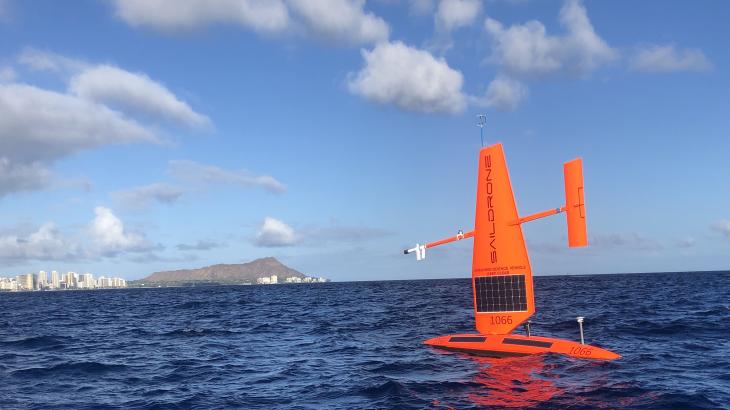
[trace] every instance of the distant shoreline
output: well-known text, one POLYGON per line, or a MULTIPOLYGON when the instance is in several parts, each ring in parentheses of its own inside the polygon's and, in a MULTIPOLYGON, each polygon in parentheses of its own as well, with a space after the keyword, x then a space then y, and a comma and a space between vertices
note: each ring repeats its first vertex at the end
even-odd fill
MULTIPOLYGON (((174 284, 164 285, 160 284, 150 285, 138 285, 133 281, 129 281, 127 287, 123 288, 72 289, 21 290, 12 291, 8 290, 0 290, 0 294, 7 293, 55 293, 68 292, 110 290, 116 291, 134 289, 189 288, 219 287, 222 286, 274 286, 270 284, 205 282, 204 281, 194 282, 187 284, 174 284)), ((634 272, 612 273, 580 274, 535 275, 535 277, 547 278, 566 277, 618 276, 621 275, 647 275, 670 274, 730 274, 730 270, 705 270, 701 271, 673 271, 651 272, 634 272)), ((448 277, 446 278, 431 278, 397 279, 361 280, 333 281, 331 280, 325 283, 357 283, 380 282, 434 281, 449 280, 468 280, 472 277, 448 277)), ((294 285, 321 284, 323 283, 279 283, 276 285, 294 285)))
POLYGON ((107 290, 112 290, 114 291, 130 289, 130 287, 117 287, 113 288, 112 287, 108 288, 86 288, 64 289, 38 289, 34 290, 26 289, 11 290, 7 289, 1 289, 0 294, 6 293, 10 293, 14 294, 19 293, 56 293, 79 292, 95 292, 107 290))

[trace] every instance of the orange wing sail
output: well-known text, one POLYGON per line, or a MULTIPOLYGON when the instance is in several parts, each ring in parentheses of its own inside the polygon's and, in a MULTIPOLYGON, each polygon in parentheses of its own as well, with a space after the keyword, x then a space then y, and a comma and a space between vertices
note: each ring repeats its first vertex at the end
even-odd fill
POLYGON ((584 188, 582 166, 582 160, 578 158, 571 161, 564 163, 564 173, 566 206, 565 204, 567 219, 569 247, 579 247, 588 246, 585 208, 584 195, 584 188))
POLYGON ((476 207, 472 272, 476 329, 483 334, 508 334, 535 312, 532 274, 502 146, 497 144, 481 149, 480 154, 476 207))

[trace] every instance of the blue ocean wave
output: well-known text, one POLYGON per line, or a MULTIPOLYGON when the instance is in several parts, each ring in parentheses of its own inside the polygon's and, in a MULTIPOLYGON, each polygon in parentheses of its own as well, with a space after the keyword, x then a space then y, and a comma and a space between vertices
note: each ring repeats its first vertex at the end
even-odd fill
POLYGON ((22 338, 5 340, 0 341, 0 346, 5 348, 28 349, 59 349, 67 342, 66 338, 54 336, 31 336, 22 338))
POLYGON ((106 373, 119 373, 124 371, 129 367, 121 364, 108 364, 92 361, 90 362, 69 362, 61 363, 45 367, 34 367, 16 370, 9 373, 14 377, 31 379, 44 378, 50 378, 58 376, 94 376, 106 373))
POLYGON ((621 353, 621 360, 610 362, 586 361, 551 355, 506 359, 490 359, 431 349, 421 342, 437 335, 473 332, 473 300, 468 279, 320 284, 316 286, 237 286, 143 289, 93 292, 0 293, 0 384, 0 409, 180 408, 311 409, 520 409, 524 408, 547 409, 707 409, 730 408, 730 273, 668 273, 660 274, 536 277, 536 314, 532 319, 532 334, 578 340, 577 316, 583 316, 586 341, 621 353))

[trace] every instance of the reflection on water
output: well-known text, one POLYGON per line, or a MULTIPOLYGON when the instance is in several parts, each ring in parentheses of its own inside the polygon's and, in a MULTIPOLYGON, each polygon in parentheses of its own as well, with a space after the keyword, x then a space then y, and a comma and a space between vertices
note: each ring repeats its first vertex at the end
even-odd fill
MULTIPOLYGON (((546 363, 544 355, 531 355, 519 357, 494 358, 454 352, 433 348, 430 353, 458 356, 459 359, 473 363, 477 373, 470 379, 471 385, 477 387, 466 394, 468 401, 478 408, 531 408, 548 401, 565 393, 565 389, 557 386, 555 382, 561 376, 556 372, 552 372, 556 365, 546 363)), ((433 400, 434 407, 455 408, 439 400, 433 400)))
POLYGON ((468 397, 473 403, 479 406, 520 408, 531 407, 563 393, 563 389, 559 388, 552 380, 556 376, 550 374, 550 370, 541 354, 523 357, 505 358, 491 358, 468 356, 479 365, 479 372, 474 378, 475 383, 484 386, 483 390, 470 393, 468 397))

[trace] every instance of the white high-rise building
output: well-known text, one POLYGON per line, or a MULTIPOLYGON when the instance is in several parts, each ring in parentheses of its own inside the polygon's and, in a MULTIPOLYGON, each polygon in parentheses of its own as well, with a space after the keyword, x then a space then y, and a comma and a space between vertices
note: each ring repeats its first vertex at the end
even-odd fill
POLYGON ((78 277, 76 273, 74 272, 67 272, 66 277, 66 281, 65 279, 67 289, 73 288, 77 288, 78 277))
POLYGON ((92 289, 96 287, 96 282, 94 281, 93 274, 89 273, 83 273, 85 274, 81 275, 81 280, 83 281, 84 285, 83 287, 87 289, 92 289))
POLYGON ((103 288, 109 288, 113 286, 113 278, 109 278, 102 276, 97 280, 97 286, 103 288))
POLYGON ((18 289, 18 283, 16 279, 17 278, 0 278, 0 290, 15 291, 19 290, 18 289))
POLYGON ((38 288, 41 289, 47 287, 48 281, 48 277, 46 272, 41 270, 38 274, 38 288))
POLYGON ((34 288, 34 279, 35 275, 31 273, 29 274, 17 275, 16 280, 18 284, 18 288, 21 290, 33 290, 34 288))
POLYGON ((51 288, 54 289, 59 289, 60 287, 60 276, 58 272, 54 270, 54 271, 51 272, 51 288))

